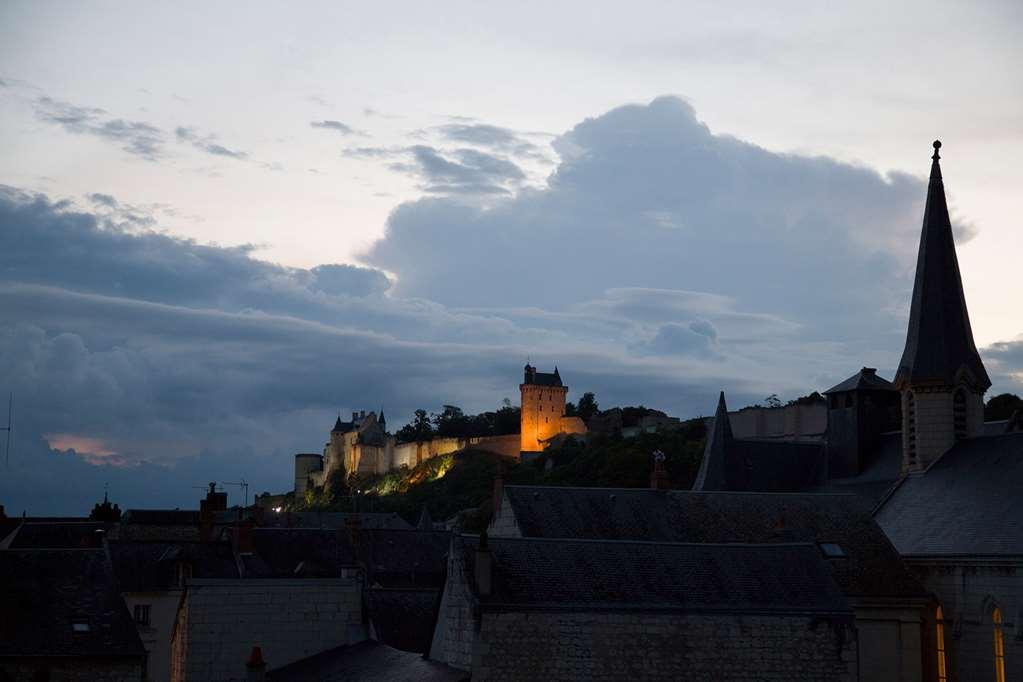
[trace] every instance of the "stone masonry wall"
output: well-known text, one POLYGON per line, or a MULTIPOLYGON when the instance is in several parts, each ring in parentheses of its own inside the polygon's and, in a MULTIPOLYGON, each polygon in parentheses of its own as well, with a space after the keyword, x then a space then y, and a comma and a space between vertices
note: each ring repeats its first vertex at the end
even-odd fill
POLYGON ((507 498, 503 493, 500 508, 493 517, 488 528, 488 534, 494 537, 522 537, 522 533, 516 522, 515 516, 512 510, 510 502, 507 498))
POLYGON ((245 664, 253 646, 261 646, 269 668, 275 668, 339 645, 356 643, 366 638, 362 622, 361 583, 353 579, 197 580, 190 583, 185 601, 187 609, 180 614, 173 647, 172 678, 175 682, 244 680, 245 664))
POLYGON ((987 562, 979 561, 926 560, 909 558, 908 563, 927 588, 940 599, 946 623, 945 640, 951 682, 995 682, 992 613, 996 605, 1002 613, 1005 672, 1005 680, 1023 680, 1023 560, 987 562))
POLYGON ((0 679, 16 682, 32 682, 43 679, 53 682, 138 682, 142 679, 143 671, 142 661, 76 658, 72 659, 60 658, 23 658, 0 662, 0 679))
POLYGON ((666 614, 618 612, 485 612, 473 655, 472 680, 620 680, 624 679, 765 681, 838 680, 851 682, 857 679, 856 639, 850 621, 832 622, 804 616, 750 616, 723 614, 666 614))

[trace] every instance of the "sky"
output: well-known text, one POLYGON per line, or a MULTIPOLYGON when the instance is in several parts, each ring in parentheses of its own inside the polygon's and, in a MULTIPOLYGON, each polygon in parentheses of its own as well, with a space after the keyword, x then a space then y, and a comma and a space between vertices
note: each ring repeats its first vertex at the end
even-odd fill
POLYGON ((644 404, 685 418, 711 413, 720 389, 734 406, 825 389, 868 365, 891 377, 902 349, 933 138, 941 138, 943 167, 973 330, 997 392, 1023 393, 1023 313, 1019 308, 1023 150, 1023 8, 1017 3, 747 3, 404 3, 109 3, 5 2, 0 10, 0 391, 15 393, 15 440, 0 486, 6 513, 81 514, 107 490, 123 506, 194 506, 205 482, 249 480, 252 492, 289 490, 294 452, 320 452, 337 412, 384 409, 394 429, 419 408, 493 409, 515 393, 527 357, 543 371, 558 366, 573 398, 593 390, 602 406, 644 404))

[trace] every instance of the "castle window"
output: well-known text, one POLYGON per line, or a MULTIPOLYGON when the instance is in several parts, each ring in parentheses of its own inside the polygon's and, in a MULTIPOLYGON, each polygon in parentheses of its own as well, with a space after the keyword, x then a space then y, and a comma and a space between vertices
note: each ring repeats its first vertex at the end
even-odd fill
POLYGON ((967 409, 966 394, 964 389, 960 388, 955 393, 953 399, 953 416, 955 439, 957 441, 964 439, 967 434, 967 409))
POLYGON ((939 605, 936 612, 936 644, 938 672, 938 682, 947 682, 947 666, 944 633, 944 624, 943 611, 939 605))
POLYGON ((996 607, 993 611, 992 617, 993 625, 994 660, 995 666, 995 682, 1005 682, 1004 653, 1004 644, 1002 628, 1003 624, 1001 611, 996 607))

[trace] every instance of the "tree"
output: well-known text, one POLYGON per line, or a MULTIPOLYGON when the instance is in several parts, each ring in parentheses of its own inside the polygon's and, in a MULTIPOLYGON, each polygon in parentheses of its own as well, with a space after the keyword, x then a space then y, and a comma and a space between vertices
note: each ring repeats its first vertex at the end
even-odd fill
POLYGON ((780 400, 776 394, 772 394, 765 399, 765 403, 768 408, 777 408, 783 406, 780 400))
POLYGON ((584 422, 588 422, 591 417, 598 412, 599 405, 595 399, 594 393, 590 392, 586 392, 579 400, 576 408, 577 414, 584 422))
POLYGON ((985 406, 984 417, 985 421, 995 421, 1007 419, 1017 410, 1023 410, 1023 399, 1014 394, 1005 393, 992 397, 985 406))
POLYGON ((564 415, 569 417, 574 416, 578 416, 578 412, 576 406, 572 401, 567 401, 565 407, 564 415))
POLYGON ((434 436, 433 427, 429 416, 425 409, 416 409, 412 422, 404 426, 396 432, 396 436, 399 441, 408 442, 422 441, 431 439, 434 436))
POLYGON ((444 405, 442 413, 436 413, 432 415, 432 421, 436 435, 443 437, 464 437, 468 435, 470 420, 465 415, 460 407, 452 405, 444 405))

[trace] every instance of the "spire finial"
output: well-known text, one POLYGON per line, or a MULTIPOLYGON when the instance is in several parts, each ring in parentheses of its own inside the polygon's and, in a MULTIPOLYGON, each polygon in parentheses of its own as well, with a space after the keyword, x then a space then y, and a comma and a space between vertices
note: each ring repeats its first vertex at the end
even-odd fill
POLYGON ((933 143, 934 153, 931 158, 936 161, 940 159, 939 151, 942 145, 941 140, 935 140, 933 143))

